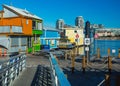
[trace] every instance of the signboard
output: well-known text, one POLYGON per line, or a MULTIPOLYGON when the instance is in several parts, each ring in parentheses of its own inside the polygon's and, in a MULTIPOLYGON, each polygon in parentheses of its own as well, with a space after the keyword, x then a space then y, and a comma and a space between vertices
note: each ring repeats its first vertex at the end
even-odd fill
POLYGON ((77 40, 79 37, 79 35, 77 33, 76 36, 77 40))
POLYGON ((115 53, 117 51, 114 49, 112 49, 112 53, 115 53))
POLYGON ((85 38, 85 45, 90 45, 90 38, 85 38))
POLYGON ((95 33, 94 38, 98 38, 99 37, 97 33, 96 35, 95 33))
POLYGON ((89 47, 85 47, 85 51, 89 51, 89 47))

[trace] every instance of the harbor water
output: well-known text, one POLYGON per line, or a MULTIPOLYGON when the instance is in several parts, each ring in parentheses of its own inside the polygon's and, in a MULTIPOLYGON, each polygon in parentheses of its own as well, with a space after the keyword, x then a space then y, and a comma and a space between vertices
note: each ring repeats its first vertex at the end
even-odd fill
POLYGON ((97 48, 101 49, 100 50, 100 53, 101 57, 108 56, 108 47, 110 50, 110 55, 113 56, 118 56, 118 54, 120 47, 120 40, 100 40, 96 39, 98 40, 94 40, 94 54, 97 54, 97 48))

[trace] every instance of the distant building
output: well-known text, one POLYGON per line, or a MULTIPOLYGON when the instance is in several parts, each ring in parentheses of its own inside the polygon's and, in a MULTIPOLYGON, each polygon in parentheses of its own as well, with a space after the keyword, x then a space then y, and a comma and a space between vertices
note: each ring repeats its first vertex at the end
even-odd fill
POLYGON ((79 28, 84 28, 84 20, 82 16, 78 16, 77 18, 76 16, 75 22, 75 26, 77 26, 79 28))
POLYGON ((63 29, 64 27, 64 20, 62 19, 58 19, 56 22, 56 29, 63 29))
POLYGON ((104 25, 102 24, 92 24, 91 23, 90 28, 95 28, 100 29, 104 28, 104 25))
POLYGON ((105 37, 109 36, 113 37, 116 36, 120 36, 120 28, 105 28, 99 29, 100 28, 96 29, 95 28, 95 33, 100 37, 105 37))

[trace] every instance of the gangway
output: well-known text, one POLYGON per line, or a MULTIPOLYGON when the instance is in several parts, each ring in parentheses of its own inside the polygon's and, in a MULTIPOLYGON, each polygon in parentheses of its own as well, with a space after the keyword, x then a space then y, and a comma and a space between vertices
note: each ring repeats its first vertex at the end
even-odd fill
MULTIPOLYGON (((38 85, 42 86, 39 84, 44 84, 43 81, 44 83, 45 81, 45 86, 47 86, 48 83, 51 86, 71 86, 69 82, 64 74, 62 70, 59 66, 56 59, 53 55, 54 54, 50 53, 49 58, 50 59, 47 59, 50 64, 49 69, 45 67, 43 66, 45 65, 41 65, 41 66, 37 64, 35 67, 27 67, 27 62, 26 58, 30 58, 28 57, 24 54, 18 55, 10 58, 9 60, 1 62, 0 65, 0 86, 19 86, 23 85, 24 82, 26 86, 40 86, 38 85), (29 79, 28 78, 28 77, 26 76, 32 77, 29 79), (35 72, 36 69, 36 73, 32 73, 35 72), (27 81, 23 81, 24 79, 25 80, 27 81), (35 78, 32 78, 33 76, 35 78), (19 79, 23 79, 23 80, 21 80, 19 79), (29 81, 27 80, 29 80, 31 80, 29 81), (42 79, 44 80, 41 80, 42 79), (18 83, 19 82, 21 83, 18 83), (42 83, 39 83, 40 82, 42 83)), ((33 59, 35 58, 30 57, 33 59)), ((38 57, 37 59, 39 59, 38 57)))

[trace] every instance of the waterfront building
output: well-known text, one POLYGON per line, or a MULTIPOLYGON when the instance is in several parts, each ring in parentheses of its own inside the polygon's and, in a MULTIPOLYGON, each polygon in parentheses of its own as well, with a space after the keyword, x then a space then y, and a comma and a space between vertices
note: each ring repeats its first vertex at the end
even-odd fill
POLYGON ((95 28, 100 29, 104 28, 104 25, 102 24, 92 24, 91 23, 90 28, 94 28, 95 30, 95 28))
POLYGON ((97 28, 99 29, 95 29, 95 33, 98 34, 99 37, 115 37, 120 35, 120 28, 103 28, 101 29, 97 28))
POLYGON ((77 18, 76 16, 75 22, 75 26, 77 26, 79 28, 84 28, 84 20, 82 16, 78 16, 77 18))
POLYGON ((64 28, 64 20, 62 19, 58 19, 56 22, 56 29, 60 29, 59 30, 64 28))
MULTIPOLYGON (((83 46, 84 44, 84 36, 83 29, 84 31, 83 27, 82 29, 77 28, 79 27, 72 27, 70 28, 64 28, 65 32, 65 36, 69 39, 71 43, 74 43, 78 46, 83 46)), ((84 47, 81 47, 79 51, 79 54, 84 54, 84 47)))
POLYGON ((41 47, 42 45, 44 49, 44 46, 48 46, 50 50, 51 49, 58 48, 60 36, 59 31, 57 29, 49 27, 44 27, 43 32, 43 33, 40 37, 41 47))
MULTIPOLYGON (((0 35, 1 39, 2 39, 4 35, 4 38, 8 39, 9 43, 8 49, 7 52, 8 54, 16 52, 26 52, 27 49, 30 53, 31 52, 36 50, 36 47, 40 47, 40 43, 37 37, 42 34, 42 19, 39 17, 30 13, 29 11, 22 9, 11 6, 5 5, 3 5, 3 9, 4 10, 0 11, 0 35)), ((41 48, 37 49, 38 50, 41 48)))
MULTIPOLYGON (((75 44, 79 46, 83 46, 84 44, 84 20, 82 16, 78 16, 80 17, 76 17, 75 21, 75 25, 77 26, 73 26, 66 24, 63 25, 63 23, 62 23, 61 24, 61 25, 58 25, 55 27, 60 29, 60 35, 61 39, 59 43, 60 43, 60 45, 66 44, 65 45, 69 44, 68 47, 70 45, 71 46, 71 44, 75 44), (62 26, 60 28, 57 26, 62 26)), ((84 47, 81 47, 79 51, 79 54, 84 54, 84 47)), ((60 19, 58 19, 56 23, 57 24, 59 24, 60 24, 61 21, 62 22, 63 22, 63 18, 62 20, 60 19), (59 22, 59 23, 57 22, 59 21, 59 22)), ((69 47, 71 48, 73 47, 69 47)))

